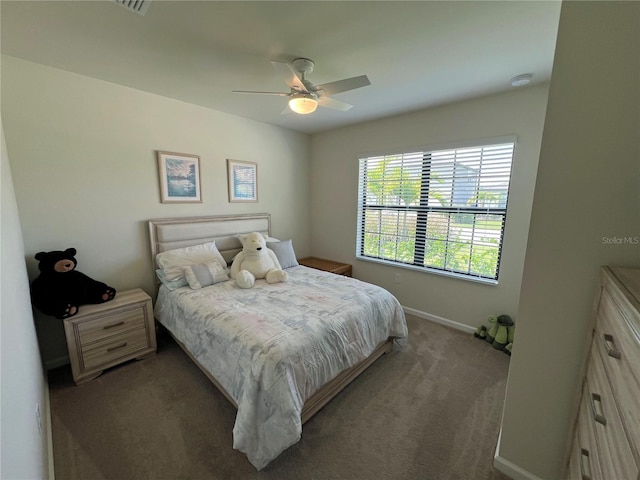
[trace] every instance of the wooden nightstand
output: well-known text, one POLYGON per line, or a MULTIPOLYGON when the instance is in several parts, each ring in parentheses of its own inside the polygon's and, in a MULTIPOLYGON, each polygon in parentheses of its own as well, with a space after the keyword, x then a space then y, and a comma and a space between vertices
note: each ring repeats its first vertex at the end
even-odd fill
POLYGON ((156 353, 156 342, 153 312, 151 299, 141 288, 117 293, 113 300, 101 304, 80 306, 79 313, 74 316, 64 319, 64 326, 74 382, 79 384, 95 378, 101 374, 103 370, 129 360, 146 358, 156 353))
POLYGON ((352 265, 314 257, 305 257, 307 258, 298 259, 298 263, 305 266, 329 272, 350 277, 352 276, 352 265))

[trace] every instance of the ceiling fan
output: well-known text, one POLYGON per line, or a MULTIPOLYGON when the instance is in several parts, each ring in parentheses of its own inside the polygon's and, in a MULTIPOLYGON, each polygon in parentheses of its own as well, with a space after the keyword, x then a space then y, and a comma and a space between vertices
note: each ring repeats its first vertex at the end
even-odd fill
POLYGON ((371 85, 367 75, 358 76, 319 85, 314 85, 306 79, 306 75, 312 72, 315 64, 312 60, 305 58, 296 58, 291 63, 270 61, 274 68, 279 72, 290 89, 288 93, 281 92, 247 91, 234 90, 235 93, 274 95, 289 97, 288 108, 297 114, 308 114, 314 112, 318 105, 324 107, 341 111, 348 111, 353 105, 330 98, 331 95, 371 85))

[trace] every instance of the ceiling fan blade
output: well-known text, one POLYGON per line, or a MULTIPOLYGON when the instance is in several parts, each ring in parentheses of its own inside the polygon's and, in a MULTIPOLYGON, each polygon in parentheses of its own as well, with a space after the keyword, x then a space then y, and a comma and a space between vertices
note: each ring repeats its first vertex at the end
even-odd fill
POLYGON ((346 111, 352 108, 353 105, 343 102, 334 99, 329 97, 322 96, 318 98, 318 105, 328 108, 341 111, 346 111))
POLYGON ((342 92, 359 88, 370 85, 371 83, 366 75, 359 76, 323 84, 315 86, 315 91, 321 93, 321 95, 331 95, 342 92))
POLYGON ((298 90, 302 92, 308 93, 307 87, 306 87, 293 68, 289 63, 279 62, 275 61, 271 61, 271 63, 275 69, 279 72, 288 86, 293 89, 298 90))
POLYGON ((233 93, 254 94, 270 95, 285 96, 290 96, 290 93, 276 92, 255 91, 243 91, 235 90, 231 92, 233 93))

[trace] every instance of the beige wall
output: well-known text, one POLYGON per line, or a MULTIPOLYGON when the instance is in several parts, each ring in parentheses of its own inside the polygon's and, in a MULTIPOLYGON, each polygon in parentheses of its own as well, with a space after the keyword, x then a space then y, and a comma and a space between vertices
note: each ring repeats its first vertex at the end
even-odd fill
MULTIPOLYGON (((148 244, 147 219, 161 217, 261 212, 271 213, 273 234, 282 238, 293 238, 298 254, 308 254, 309 214, 309 136, 299 133, 17 59, 2 56, 2 111, 30 276, 34 277, 38 271, 33 255, 39 251, 76 247, 79 271, 121 289, 140 287, 153 295, 155 287, 148 244), (156 149, 193 154, 201 156, 202 204, 160 204, 156 149), (259 186, 259 204, 228 203, 226 158, 258 162, 259 186)), ((37 318, 45 361, 51 362, 67 355, 60 321, 37 318)))
POLYGON ((607 243, 602 238, 640 237, 640 2, 565 2, 562 7, 556 53, 541 151, 518 315, 518 328, 509 375, 498 463, 516 465, 542 479, 556 479, 561 474, 578 378, 600 265, 626 265, 640 267, 640 245, 607 243))
POLYGON ((2 146, 1 153, 0 178, 1 226, 0 251, 2 270, 0 279, 1 314, 0 333, 0 375, 2 382, 0 401, 0 422, 1 426, 0 447, 0 478, 13 480, 48 478, 49 453, 47 440, 50 434, 47 420, 48 412, 48 387, 46 383, 35 333, 29 295, 28 279, 24 261, 24 251, 22 234, 3 130, 0 124, 2 146), (40 407, 42 428, 40 432, 36 418, 36 404, 40 407))
POLYGON ((385 287, 397 296, 402 305, 426 314, 472 327, 485 323, 489 314, 516 314, 533 193, 547 98, 547 86, 537 86, 496 95, 326 132, 312 137, 311 192, 311 249, 315 255, 352 263, 355 277, 385 287), (498 285, 489 285, 359 260, 355 259, 356 243, 358 155, 365 153, 385 153, 417 147, 427 147, 507 135, 517 135, 516 153, 514 158, 502 263, 498 285), (393 283, 396 272, 401 274, 401 283, 393 283))
MULTIPOLYGON (((516 478, 558 479, 561 470, 591 301, 600 264, 640 265, 640 246, 603 244, 602 237, 640 236, 640 159, 638 107, 640 4, 633 2, 567 2, 563 6, 551 89, 535 87, 323 133, 312 138, 255 122, 14 59, 2 57, 2 103, 4 124, 29 268, 34 273, 33 253, 72 245, 79 249, 80 270, 122 289, 137 286, 153 290, 145 221, 151 217, 268 211, 273 214, 274 234, 294 238, 299 254, 311 253, 353 263, 355 276, 389 288, 408 307, 473 326, 484 322, 488 313, 513 312, 519 327, 511 364, 498 462, 516 478), (488 286, 355 260, 357 154, 510 134, 518 136, 500 286, 488 286), (202 156, 204 204, 200 205, 160 205, 154 151, 158 149, 196 153, 202 156), (242 206, 226 203, 225 158, 258 160, 261 172, 259 205, 242 206), (401 272, 402 284, 392 283, 396 270, 401 272)), ((5 366, 5 331, 17 334, 16 342, 27 342, 27 377, 39 377, 16 397, 27 406, 15 406, 16 426, 6 432, 27 442, 36 439, 30 418, 33 400, 41 397, 40 369, 36 366, 32 332, 5 326, 5 278, 3 274, 2 361, 5 366)), ((26 286, 21 287, 12 307, 29 326, 26 286)), ((2 192, 3 270, 5 263, 6 155, 3 151, 2 192)), ((3 398, 3 466, 6 447, 3 398)), ((42 451, 38 443, 29 458, 37 458, 42 451)), ((18 245, 8 255, 22 256, 18 245)), ((19 278, 21 269, 15 266, 10 272, 19 278)))

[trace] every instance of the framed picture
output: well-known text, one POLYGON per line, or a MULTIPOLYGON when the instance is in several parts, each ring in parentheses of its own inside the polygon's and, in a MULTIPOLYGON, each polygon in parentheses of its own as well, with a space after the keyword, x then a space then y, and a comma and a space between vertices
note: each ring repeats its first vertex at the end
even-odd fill
POLYGON ((202 203, 201 191, 200 170, 199 164, 200 157, 196 155, 185 154, 170 152, 158 151, 157 153, 159 172, 161 199, 161 203, 202 203))
POLYGON ((242 161, 227 159, 229 202, 258 202, 257 179, 257 163, 253 162, 242 161))

